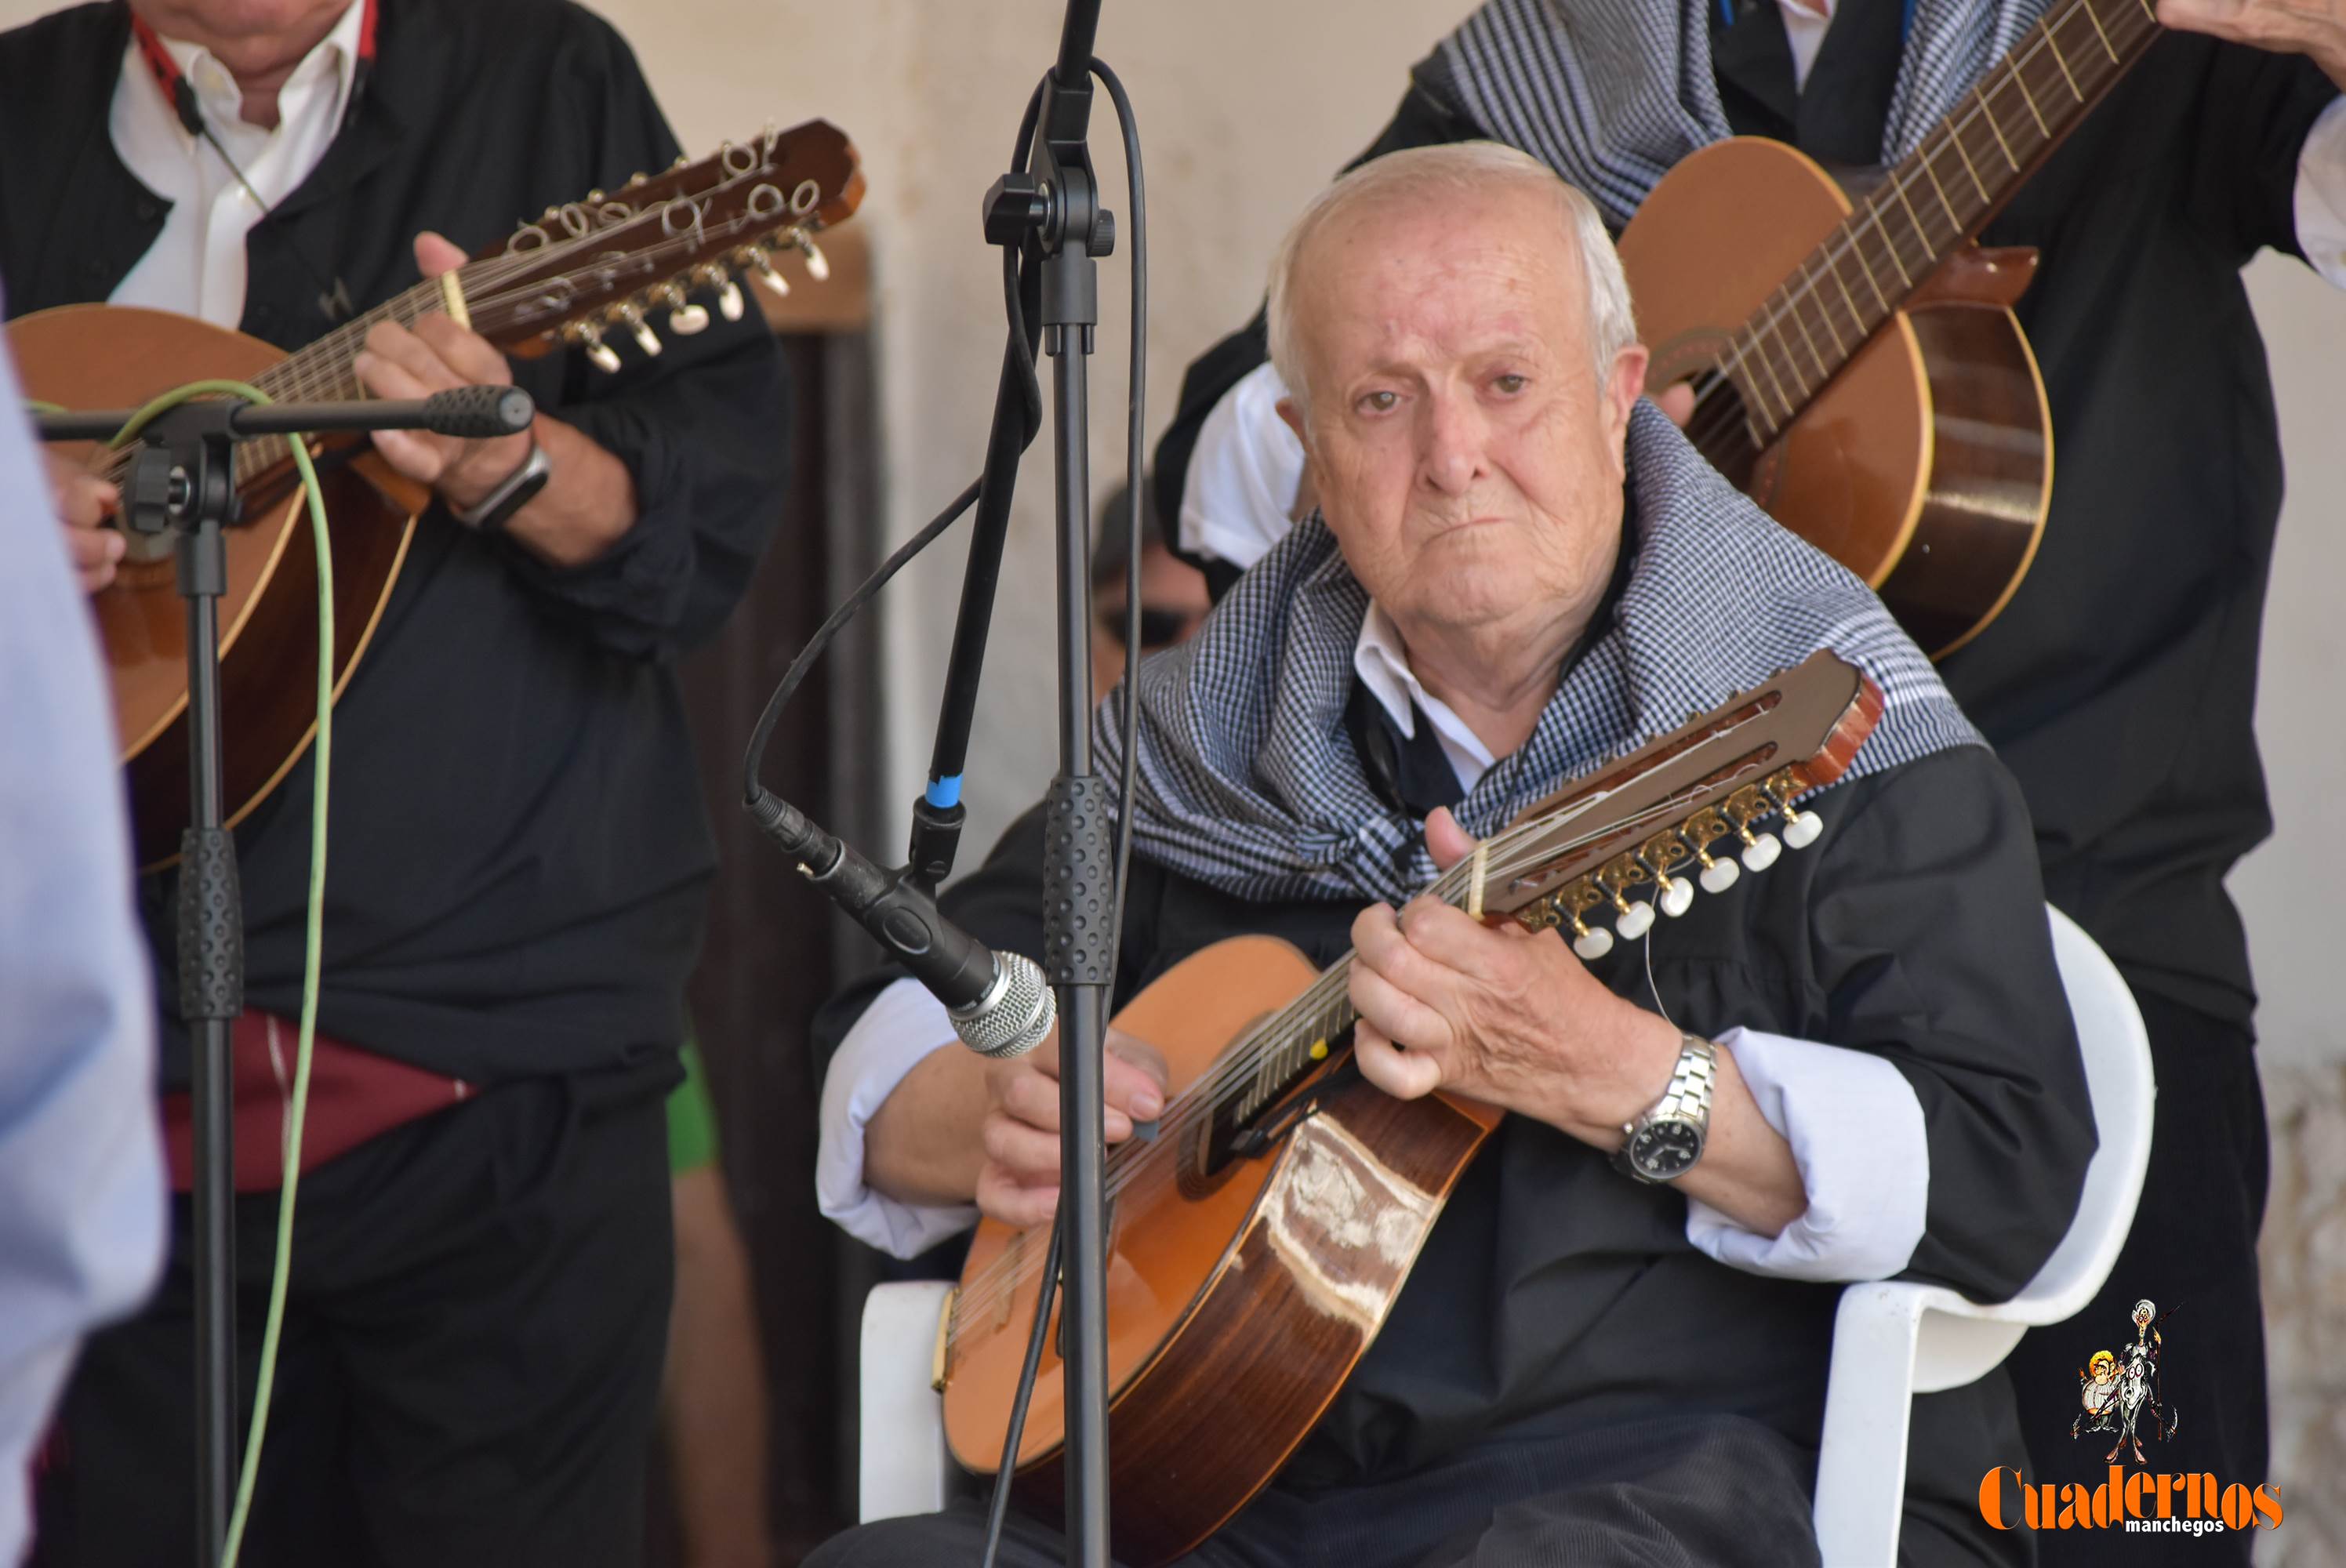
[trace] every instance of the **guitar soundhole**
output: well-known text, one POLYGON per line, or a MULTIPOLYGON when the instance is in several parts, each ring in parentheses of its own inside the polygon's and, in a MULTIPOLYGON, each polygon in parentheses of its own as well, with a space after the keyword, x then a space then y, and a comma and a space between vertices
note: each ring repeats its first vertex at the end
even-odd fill
POLYGON ((1685 428, 1687 436, 1706 459, 1739 489, 1761 500, 1756 485, 1767 484, 1771 476, 1761 470, 1760 448, 1753 442, 1750 421, 1744 398, 1733 381, 1713 369, 1692 379, 1697 402, 1685 428))

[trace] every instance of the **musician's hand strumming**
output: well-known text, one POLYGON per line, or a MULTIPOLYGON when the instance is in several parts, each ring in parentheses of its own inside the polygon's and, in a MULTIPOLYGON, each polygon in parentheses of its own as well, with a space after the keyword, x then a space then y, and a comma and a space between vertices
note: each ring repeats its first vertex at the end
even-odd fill
MULTIPOLYGON (((1056 1209, 1061 1173, 1058 1035, 1056 1030, 1042 1045, 1027 1056, 988 1065, 989 1105, 983 1125, 984 1162, 974 1196, 982 1213, 1021 1229, 1049 1221, 1056 1209)), ((1106 1143, 1113 1145, 1131 1137, 1135 1122, 1154 1121, 1163 1106, 1166 1067, 1157 1052, 1131 1035, 1111 1028, 1107 1034, 1104 1084, 1106 1143)))

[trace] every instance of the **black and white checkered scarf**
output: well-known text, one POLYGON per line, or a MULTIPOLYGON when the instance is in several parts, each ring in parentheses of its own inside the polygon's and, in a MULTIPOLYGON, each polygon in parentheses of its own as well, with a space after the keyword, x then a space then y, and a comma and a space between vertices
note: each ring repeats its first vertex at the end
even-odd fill
MULTIPOLYGON (((1926 660, 1861 580, 1771 520, 1699 457, 1668 418, 1644 402, 1634 411, 1627 439, 1635 555, 1611 624, 1566 672, 1528 742, 1489 769, 1454 812, 1469 833, 1486 837, 1567 780, 1659 736, 1825 647, 1862 668, 1882 691, 1887 708, 1845 776, 1860 778, 1953 746, 1982 743, 1926 660)), ((1421 821, 1385 805, 1370 785, 1343 723, 1368 597, 1318 514, 1291 532, 1228 592, 1193 639, 1143 663, 1134 853, 1248 900, 1403 900, 1433 877, 1421 821)), ((1096 769, 1107 777, 1121 766, 1122 688, 1095 714, 1096 769)))
MULTIPOLYGON (((1488 0, 1416 68, 1420 80, 1464 113, 1484 134, 1539 158, 1595 199, 1617 234, 1664 173, 1691 151, 1729 136, 1710 56, 1709 0, 1488 0)), ((1912 151, 1994 61, 2004 55, 2048 7, 2049 0, 1917 0, 1885 123, 1882 160, 1892 164, 1912 151)))

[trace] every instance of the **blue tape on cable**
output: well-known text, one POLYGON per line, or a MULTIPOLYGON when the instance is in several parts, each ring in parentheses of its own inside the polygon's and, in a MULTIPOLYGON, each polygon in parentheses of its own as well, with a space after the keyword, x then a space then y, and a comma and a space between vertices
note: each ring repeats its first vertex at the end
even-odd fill
POLYGON ((926 788, 924 798, 929 806, 940 809, 947 809, 958 806, 961 793, 962 775, 956 775, 947 778, 932 780, 926 788))

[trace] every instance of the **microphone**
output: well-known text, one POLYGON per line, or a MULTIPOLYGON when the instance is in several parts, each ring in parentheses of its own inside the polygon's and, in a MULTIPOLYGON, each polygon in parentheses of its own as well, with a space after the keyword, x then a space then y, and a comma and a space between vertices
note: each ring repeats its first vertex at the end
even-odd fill
POLYGON ((761 789, 749 809, 759 828, 797 860, 801 872, 887 949, 922 985, 945 1004, 959 1039, 980 1054, 995 1059, 1019 1056, 1039 1045, 1056 1023, 1056 1000, 1037 964, 1021 954, 994 952, 944 919, 931 899, 903 871, 884 871, 772 794, 761 789))

